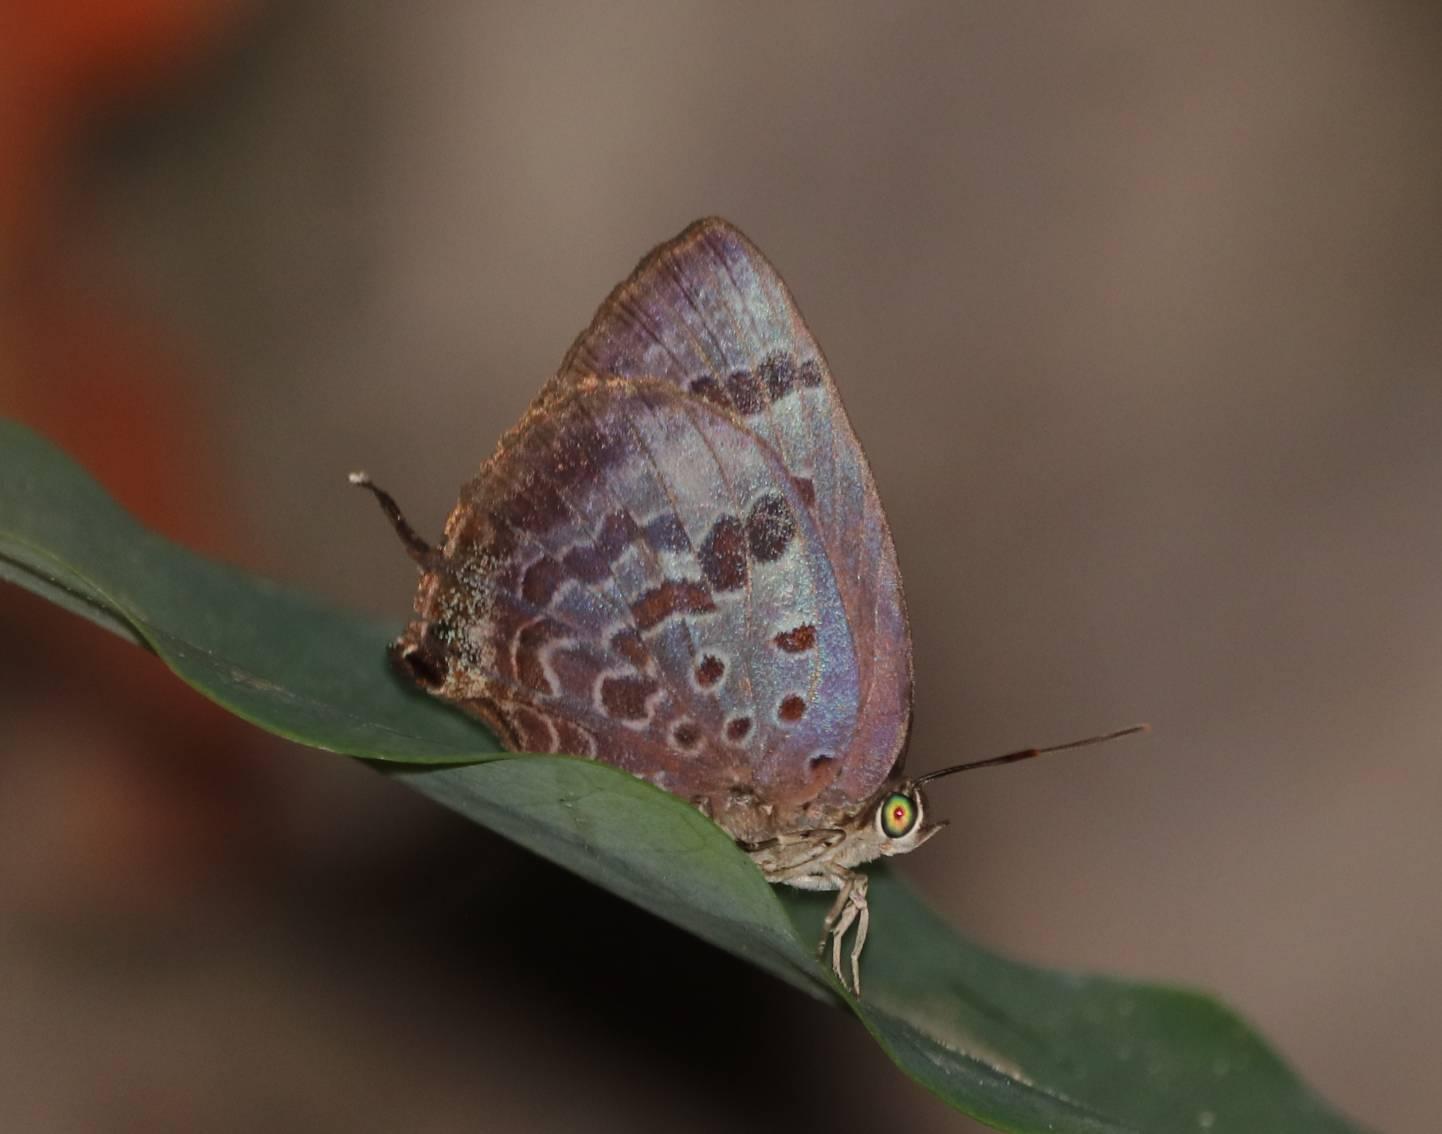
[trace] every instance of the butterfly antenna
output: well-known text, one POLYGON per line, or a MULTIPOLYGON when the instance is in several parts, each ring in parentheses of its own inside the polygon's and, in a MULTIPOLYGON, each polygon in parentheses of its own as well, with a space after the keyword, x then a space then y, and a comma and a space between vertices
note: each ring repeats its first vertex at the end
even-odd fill
POLYGON ((914 779, 912 783, 917 785, 960 772, 1011 763, 1036 757, 1046 754, 1085 747, 1131 735, 1150 731, 1150 725, 1143 723, 1108 733, 1043 748, 1030 748, 999 756, 953 766, 925 774, 914 779))
POLYGON ((349 473, 348 480, 352 485, 369 490, 375 497, 391 523, 410 557, 423 569, 436 569, 442 564, 443 556, 420 537, 405 518, 393 497, 373 482, 367 473, 360 471, 349 473))

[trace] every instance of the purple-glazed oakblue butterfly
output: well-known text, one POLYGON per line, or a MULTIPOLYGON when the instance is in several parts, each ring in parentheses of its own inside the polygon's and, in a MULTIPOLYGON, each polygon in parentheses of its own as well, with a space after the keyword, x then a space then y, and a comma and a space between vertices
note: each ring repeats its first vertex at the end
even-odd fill
POLYGON ((908 779, 902 769, 913 705, 911 643, 896 554, 870 471, 820 350, 776 271, 738 229, 715 218, 697 222, 650 254, 608 298, 532 406, 460 495, 439 547, 430 548, 407 526, 391 498, 359 473, 351 480, 375 492, 422 572, 413 621, 392 648, 398 663, 429 692, 481 718, 511 750, 592 756, 694 803, 748 852, 771 882, 838 893, 825 924, 839 980, 843 938, 854 925, 850 985, 860 994, 859 960, 870 922, 863 862, 915 850, 945 824, 927 822, 921 783, 955 771, 1037 755, 1034 749, 908 779))

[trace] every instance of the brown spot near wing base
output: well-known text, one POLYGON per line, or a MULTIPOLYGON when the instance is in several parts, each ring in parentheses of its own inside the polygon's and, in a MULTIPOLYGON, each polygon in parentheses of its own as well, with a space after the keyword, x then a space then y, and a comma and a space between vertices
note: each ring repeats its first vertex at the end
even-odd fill
POLYGON ((593 541, 596 548, 607 560, 613 562, 617 559, 628 544, 639 537, 641 532, 632 515, 627 511, 616 511, 607 515, 593 541))
POLYGON ((540 650, 547 642, 568 636, 566 629, 560 624, 549 618, 540 618, 523 626, 517 637, 516 662, 516 676, 521 683, 543 694, 551 694, 555 692, 540 660, 540 650))
POLYGON ((592 546, 584 545, 571 548, 564 556, 565 567, 575 577, 585 583, 592 584, 600 581, 607 576, 609 569, 609 561, 592 546))
POLYGON ((749 734, 752 724, 750 717, 738 717, 728 721, 725 727, 726 736, 728 740, 738 743, 743 740, 749 734))
POLYGON ((631 611, 637 627, 643 631, 651 629, 675 614, 708 612, 716 609, 710 592, 704 584, 692 580, 667 581, 647 592, 631 604, 631 611))
POLYGON ((640 721, 648 718, 647 699, 656 693, 659 688, 658 682, 646 677, 621 676, 604 678, 601 685, 601 701, 608 715, 617 720, 630 721, 640 721))
POLYGON ((565 567, 575 577, 586 583, 597 583, 608 575, 611 564, 617 560, 628 545, 642 534, 630 512, 618 511, 606 516, 590 545, 582 544, 571 548, 564 556, 565 567))
POLYGON ((548 605, 566 574, 565 569, 559 562, 549 556, 543 556, 528 567, 523 576, 521 587, 522 597, 528 602, 541 607, 548 605))
POLYGON ((650 659, 650 655, 638 631, 630 627, 615 632, 610 639, 610 646, 613 651, 637 669, 644 669, 650 659))

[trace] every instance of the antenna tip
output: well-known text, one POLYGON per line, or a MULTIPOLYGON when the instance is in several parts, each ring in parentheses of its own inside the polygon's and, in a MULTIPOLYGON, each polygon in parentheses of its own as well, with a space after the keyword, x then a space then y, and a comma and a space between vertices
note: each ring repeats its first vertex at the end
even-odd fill
POLYGON ((351 485, 363 487, 368 487, 372 483, 369 474, 363 471, 353 471, 348 474, 348 481, 351 485))

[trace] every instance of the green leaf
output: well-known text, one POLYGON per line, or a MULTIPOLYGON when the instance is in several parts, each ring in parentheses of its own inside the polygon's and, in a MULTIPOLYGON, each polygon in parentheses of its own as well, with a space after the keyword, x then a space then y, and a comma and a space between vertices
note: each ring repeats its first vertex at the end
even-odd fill
POLYGON ((572 758, 505 754, 481 727, 403 685, 387 664, 383 646, 396 632, 194 555, 137 526, 77 465, 17 424, 0 422, 0 575, 155 651, 186 683, 264 729, 311 746, 365 758, 403 783, 808 992, 845 1003, 904 1072, 952 1105, 1002 1130, 1026 1132, 1196 1131, 1327 1134, 1357 1131, 1313 1095, 1248 1027, 1218 1002, 1190 992, 1036 969, 1003 959, 959 938, 884 868, 872 873, 873 926, 864 964, 865 998, 859 1002, 842 991, 814 953, 827 898, 772 887, 722 831, 682 801, 609 767, 572 758))
POLYGON ((428 763, 451 762, 495 753, 498 747, 489 733, 457 713, 435 711, 433 700, 393 679, 383 648, 395 629, 343 614, 289 590, 205 560, 141 528, 75 464, 17 424, 0 421, 0 575, 153 649, 184 681, 237 714, 267 730, 305 744, 364 757, 428 763))

